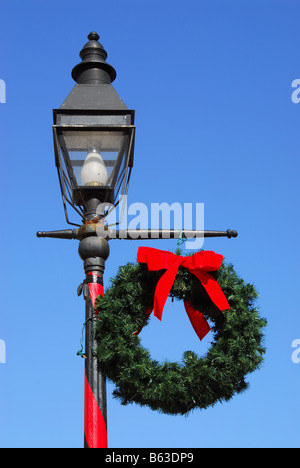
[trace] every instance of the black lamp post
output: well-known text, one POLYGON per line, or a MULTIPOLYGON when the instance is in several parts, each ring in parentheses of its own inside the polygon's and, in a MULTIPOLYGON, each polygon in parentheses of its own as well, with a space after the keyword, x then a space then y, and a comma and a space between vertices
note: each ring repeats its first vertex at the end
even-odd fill
MULTIPOLYGON (((86 315, 85 326, 86 330, 85 369, 85 447, 107 447, 106 387, 105 378, 98 368, 95 353, 96 345, 94 334, 96 316, 93 305, 93 296, 103 293, 103 274, 106 260, 109 254, 109 246, 107 240, 97 236, 94 228, 100 220, 97 211, 98 205, 108 203, 116 206, 119 201, 118 196, 127 193, 133 158, 135 129, 134 125, 134 111, 128 109, 110 83, 117 77, 114 68, 106 62, 107 54, 102 45, 98 42, 99 38, 97 33, 93 32, 88 35, 89 40, 80 52, 82 61, 73 68, 72 77, 77 83, 59 109, 53 111, 54 117, 53 133, 55 156, 66 219, 69 224, 81 226, 69 221, 68 204, 81 216, 83 224, 74 237, 80 239, 79 254, 84 263, 86 278, 79 292, 83 291, 86 304, 86 315)), ((61 236, 68 237, 68 230, 61 236)), ((60 237, 52 232, 52 237, 60 237)))
MULTIPOLYGON (((83 291, 86 304, 85 339, 85 376, 85 448, 107 448, 106 384, 105 379, 97 365, 96 352, 96 343, 94 337, 95 322, 97 319, 93 304, 96 296, 103 293, 103 275, 106 261, 109 255, 109 239, 126 239, 179 238, 183 233, 175 230, 168 231, 151 229, 136 231, 103 228, 101 236, 97 234, 99 225, 103 223, 104 214, 99 215, 98 206, 105 203, 115 206, 119 203, 119 195, 126 195, 133 163, 135 129, 134 122, 134 110, 129 110, 111 85, 116 76, 114 68, 106 62, 107 54, 103 47, 98 41, 99 37, 97 33, 93 32, 88 35, 89 40, 80 53, 82 61, 73 68, 72 77, 77 83, 59 109, 54 111, 54 122, 53 129, 55 157, 65 214, 67 223, 78 227, 74 229, 36 233, 38 237, 47 237, 79 240, 79 254, 84 263, 86 277, 78 291, 79 295, 83 291), (70 221, 68 211, 70 205, 81 218, 83 223, 79 224, 70 221)), ((184 237, 237 237, 236 231, 199 231, 183 230, 184 237)))

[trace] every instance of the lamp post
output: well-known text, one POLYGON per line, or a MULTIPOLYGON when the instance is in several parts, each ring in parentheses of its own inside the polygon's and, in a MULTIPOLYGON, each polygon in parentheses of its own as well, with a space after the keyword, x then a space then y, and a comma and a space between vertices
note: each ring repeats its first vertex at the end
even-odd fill
MULTIPOLYGON (((120 239, 179 238, 183 234, 177 230, 166 231, 157 229, 131 230, 117 230, 105 227, 103 221, 108 212, 99 211, 99 206, 116 206, 127 194, 133 161, 135 132, 134 119, 134 111, 128 109, 111 84, 117 76, 114 68, 106 62, 107 53, 99 42, 99 35, 92 31, 88 36, 88 41, 80 52, 81 62, 73 68, 72 76, 76 84, 59 109, 53 111, 54 122, 53 131, 55 158, 65 215, 68 224, 76 226, 76 228, 54 231, 39 231, 37 237, 43 237, 79 240, 79 254, 84 263, 85 279, 78 289, 78 294, 83 293, 86 305, 85 328, 85 353, 81 355, 85 358, 85 401, 84 444, 85 448, 107 448, 106 381, 97 364, 95 339, 94 334, 97 317, 94 306, 96 296, 103 293, 103 277, 106 261, 109 255, 109 239, 120 239), (81 224, 71 222, 68 211, 69 206, 81 217, 81 224)), ((184 230, 183 235, 187 238, 196 237, 237 237, 236 231, 198 231, 184 230)))
POLYGON ((96 296, 103 293, 103 276, 106 260, 109 254, 109 247, 107 239, 98 237, 91 227, 101 221, 97 211, 99 205, 108 203, 114 206, 118 203, 118 195, 126 195, 133 161, 134 138, 135 132, 133 110, 129 110, 111 85, 117 75, 114 68, 106 62, 107 53, 99 42, 99 35, 92 31, 88 36, 88 41, 80 52, 81 62, 73 68, 72 76, 76 84, 59 109, 53 111, 54 118, 53 133, 56 165, 58 173, 66 219, 69 224, 76 224, 69 220, 67 207, 71 206, 82 218, 81 235, 75 236, 80 239, 79 254, 84 263, 86 277, 82 288, 86 304, 85 327, 86 331, 85 368, 85 447, 107 447, 106 387, 105 379, 98 367, 95 353, 96 347, 94 332, 96 316, 93 305, 96 296))

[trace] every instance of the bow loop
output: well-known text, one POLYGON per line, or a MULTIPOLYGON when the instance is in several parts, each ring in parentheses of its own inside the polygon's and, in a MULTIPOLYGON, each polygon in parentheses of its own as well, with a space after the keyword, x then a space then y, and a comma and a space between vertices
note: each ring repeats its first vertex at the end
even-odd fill
POLYGON ((217 271, 221 265, 223 260, 223 256, 212 251, 200 251, 191 256, 185 257, 179 257, 183 259, 182 265, 188 269, 192 272, 200 270, 207 271, 217 271))
MULTIPOLYGON (((169 252, 147 247, 140 247, 138 251, 137 260, 140 263, 146 263, 149 271, 153 271, 166 270, 158 282, 156 288, 154 298, 154 315, 161 320, 163 309, 175 280, 179 267, 183 266, 189 271, 197 277, 216 306, 221 310, 229 310, 230 307, 224 294, 218 283, 208 272, 218 270, 222 264, 223 256, 211 251, 202 251, 188 257, 179 256, 169 252)), ((200 340, 207 334, 210 329, 202 314, 195 311, 193 314, 191 305, 185 303, 185 307, 192 324, 200 340), (203 327, 204 322, 207 324, 203 327), (193 320, 190 319, 193 315, 193 320)))
POLYGON ((149 247, 141 247, 138 249, 137 260, 140 263, 146 263, 149 271, 156 271, 164 269, 168 270, 171 266, 178 263, 178 267, 185 259, 185 257, 178 256, 170 252, 164 251, 149 247))

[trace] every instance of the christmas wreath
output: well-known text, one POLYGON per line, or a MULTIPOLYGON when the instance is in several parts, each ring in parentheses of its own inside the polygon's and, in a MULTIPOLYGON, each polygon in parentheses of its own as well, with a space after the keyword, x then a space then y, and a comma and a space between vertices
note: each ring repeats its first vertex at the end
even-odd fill
POLYGON ((260 317, 254 302, 258 295, 253 285, 245 283, 237 274, 232 265, 224 264, 222 256, 212 252, 202 251, 190 256, 182 257, 178 251, 174 254, 149 248, 140 248, 138 254, 138 263, 122 266, 106 291, 104 297, 98 296, 95 307, 99 310, 96 332, 98 362, 102 372, 117 386, 113 394, 124 406, 133 402, 167 414, 186 414, 195 408, 205 409, 218 402, 227 401, 248 387, 245 377, 260 367, 264 353, 262 329, 266 326, 266 321, 260 317), (149 351, 142 346, 139 334, 143 327, 147 325, 152 309, 161 320, 162 309, 168 296, 184 302, 185 309, 195 330, 201 340, 211 329, 214 341, 205 356, 201 357, 192 351, 185 351, 181 362, 159 362, 151 359, 149 351))

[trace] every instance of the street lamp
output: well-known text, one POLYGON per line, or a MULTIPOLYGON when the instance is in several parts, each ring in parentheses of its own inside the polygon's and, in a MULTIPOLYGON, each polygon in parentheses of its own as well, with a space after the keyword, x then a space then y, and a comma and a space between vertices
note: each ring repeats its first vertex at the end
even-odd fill
POLYGON ((135 230, 116 230, 104 225, 103 220, 109 211, 99 210, 99 206, 116 206, 127 193, 133 162, 135 130, 134 121, 134 111, 128 109, 111 84, 117 76, 114 68, 106 62, 107 53, 99 42, 99 35, 92 31, 88 36, 89 40, 80 52, 81 61, 71 72, 76 84, 59 109, 53 110, 54 120, 53 131, 55 158, 65 215, 68 224, 77 226, 77 229, 68 229, 56 231, 39 231, 37 237, 43 237, 79 240, 79 254, 84 263, 86 278, 78 289, 78 295, 83 294, 86 305, 85 328, 85 352, 80 354, 85 358, 85 402, 84 447, 89 448, 107 448, 106 381, 97 364, 95 332, 97 317, 94 307, 95 299, 99 294, 103 295, 103 275, 106 261, 109 255, 109 239, 132 239, 214 237, 237 237, 237 231, 207 231, 147 229, 135 230), (69 205, 81 218, 81 225, 70 221, 68 210, 69 205), (101 236, 98 232, 101 225, 101 236))
MULTIPOLYGON (((79 254, 84 263, 86 277, 78 292, 83 294, 86 302, 85 333, 85 368, 85 404, 84 445, 88 448, 107 447, 106 381, 98 367, 96 358, 95 323, 97 319, 94 308, 94 303, 96 296, 103 293, 103 277, 105 262, 109 254, 109 246, 107 240, 96 235, 95 228, 104 214, 99 216, 98 208, 100 204, 115 206, 119 203, 120 198, 127 194, 128 187, 133 161, 135 129, 134 122, 134 111, 128 109, 111 84, 117 76, 114 68, 106 62, 107 53, 99 42, 99 35, 92 31, 88 36, 89 40, 80 52, 81 62, 73 68, 72 76, 76 84, 59 109, 53 111, 54 120, 53 131, 55 157, 65 214, 67 223, 80 227, 72 237, 80 239, 79 254), (82 217, 82 225, 69 221, 68 206, 72 207, 82 217)), ((66 234, 56 235, 52 233, 52 237, 68 237, 68 230, 66 234)))

